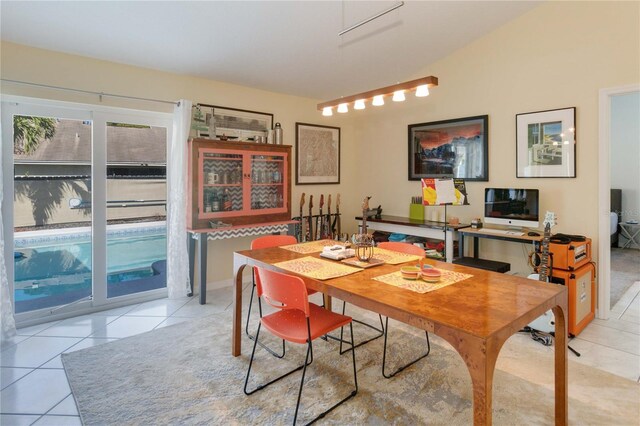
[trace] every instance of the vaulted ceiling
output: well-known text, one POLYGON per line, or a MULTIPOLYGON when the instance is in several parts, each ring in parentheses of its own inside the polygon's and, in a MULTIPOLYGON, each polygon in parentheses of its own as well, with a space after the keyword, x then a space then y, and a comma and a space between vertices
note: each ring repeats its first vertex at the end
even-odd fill
POLYGON ((398 1, 207 1, 194 2, 182 1, 157 2, 153 1, 4 1, 0 2, 1 36, 3 40, 41 48, 154 69, 218 80, 260 89, 319 99, 330 99, 430 74, 429 65, 536 6, 540 2, 430 1, 406 1, 402 7, 342 36, 337 35, 341 30, 393 6, 398 1))

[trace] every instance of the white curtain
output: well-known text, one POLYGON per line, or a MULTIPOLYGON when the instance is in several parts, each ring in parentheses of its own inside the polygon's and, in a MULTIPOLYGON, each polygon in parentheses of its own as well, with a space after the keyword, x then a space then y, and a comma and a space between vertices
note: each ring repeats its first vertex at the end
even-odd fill
POLYGON ((169 195, 168 202, 167 225, 168 250, 167 255, 167 285, 169 298, 178 298, 186 296, 189 291, 189 284, 186 221, 186 199, 187 187, 186 183, 187 165, 187 143, 190 127, 192 102, 187 100, 180 100, 179 104, 174 108, 173 131, 168 159, 168 189, 169 195))
MULTIPOLYGON (((14 315, 5 261, 5 251, 2 210, 0 209, 0 316, 1 340, 3 341, 14 336, 16 332, 14 315)), ((0 208, 3 204, 3 185, 0 184, 0 208)), ((0 175, 4 178, 2 165, 3 159, 0 152, 0 175)), ((0 143, 2 131, 0 124, 0 143)), ((0 145, 2 148, 2 143, 0 145)))

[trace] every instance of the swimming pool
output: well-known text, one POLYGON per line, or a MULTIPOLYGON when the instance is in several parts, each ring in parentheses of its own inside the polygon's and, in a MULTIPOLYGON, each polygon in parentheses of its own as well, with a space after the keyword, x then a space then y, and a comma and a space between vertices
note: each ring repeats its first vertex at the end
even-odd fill
MULTIPOLYGON (((21 312, 69 303, 90 296, 92 292, 92 251, 90 231, 86 228, 77 228, 70 230, 40 232, 17 233, 14 244, 15 298, 16 312, 21 312)), ((166 227, 163 222, 149 225, 144 224, 112 226, 107 230, 107 296, 111 297, 159 288, 166 287, 166 227)))

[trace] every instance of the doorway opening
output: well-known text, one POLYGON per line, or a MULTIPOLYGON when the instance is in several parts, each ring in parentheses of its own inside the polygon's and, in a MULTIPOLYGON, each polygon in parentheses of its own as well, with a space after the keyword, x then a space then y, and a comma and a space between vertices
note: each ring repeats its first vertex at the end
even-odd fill
MULTIPOLYGON (((638 162, 640 162, 640 131, 638 127, 640 84, 615 88, 600 90, 599 193, 599 204, 601 209, 599 217, 599 280, 597 317, 603 319, 609 319, 614 304, 620 302, 630 287, 640 279, 640 248, 634 240, 632 230, 640 214, 640 199, 638 162)), ((640 231, 635 237, 640 236, 640 231)))

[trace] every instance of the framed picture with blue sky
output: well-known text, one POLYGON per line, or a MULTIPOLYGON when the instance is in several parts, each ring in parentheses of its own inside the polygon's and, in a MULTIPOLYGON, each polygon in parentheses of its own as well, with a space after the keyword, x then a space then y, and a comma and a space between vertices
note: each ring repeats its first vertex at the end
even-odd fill
POLYGON ((575 119, 576 113, 576 107, 516 114, 516 169, 518 178, 552 177, 556 178, 561 177, 576 178, 575 154, 576 150, 575 119))

